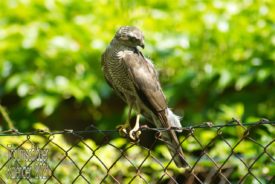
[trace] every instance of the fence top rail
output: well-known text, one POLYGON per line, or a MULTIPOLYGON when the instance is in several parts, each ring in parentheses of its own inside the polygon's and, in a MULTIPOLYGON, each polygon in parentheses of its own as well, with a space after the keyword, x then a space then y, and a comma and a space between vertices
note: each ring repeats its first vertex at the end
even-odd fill
POLYGON ((274 183, 275 178, 272 169, 275 161, 274 154, 275 139, 273 135, 275 125, 275 121, 264 119, 258 121, 246 123, 241 123, 239 120, 233 119, 228 122, 217 124, 210 122, 205 122, 198 124, 186 124, 180 129, 184 130, 184 136, 179 138, 179 142, 174 145, 176 149, 182 147, 184 156, 180 157, 188 164, 185 169, 180 168, 173 164, 181 153, 177 152, 173 153, 169 156, 165 156, 162 148, 159 144, 167 145, 169 150, 170 141, 164 139, 160 136, 162 131, 176 130, 178 128, 173 127, 169 128, 152 128, 145 126, 141 126, 139 130, 146 131, 152 131, 155 135, 154 139, 147 142, 138 141, 130 143, 118 141, 112 141, 110 134, 118 135, 118 130, 101 130, 91 124, 85 130, 78 130, 66 129, 55 131, 37 129, 30 132, 21 132, 15 129, 0 131, 0 137, 4 139, 3 143, 0 143, 0 147, 3 154, 7 154, 8 157, 1 157, 0 162, 0 183, 9 183, 12 178, 17 184, 24 180, 30 183, 36 183, 37 179, 42 176, 44 177, 43 183, 54 182, 60 183, 76 183, 80 177, 88 183, 95 180, 99 183, 136 183, 142 180, 142 183, 251 183, 274 183), (24 177, 17 174, 24 173, 27 167, 34 171, 31 175, 24 175, 24 177), (98 135, 99 140, 91 141, 85 137, 94 134, 98 135), (200 134, 205 131, 209 135, 206 139, 206 134, 200 134), (66 176, 66 182, 64 181, 62 176, 66 176), (268 134, 264 138, 263 133, 268 134), (241 129, 241 131, 234 131, 237 129, 241 129), (231 131, 224 131, 229 128, 231 131), (156 172, 156 176, 151 175, 156 172), (36 136, 40 136, 38 140, 36 136), (43 171, 39 170, 41 167, 43 171))
MULTIPOLYGON (((262 119, 256 122, 242 123, 238 120, 233 118, 232 120, 226 123, 222 124, 214 124, 211 122, 204 122, 200 124, 194 123, 188 123, 188 125, 183 125, 183 127, 181 128, 172 127, 168 128, 152 128, 145 126, 141 127, 140 130, 145 131, 165 131, 173 129, 176 130, 185 130, 189 131, 195 129, 216 129, 226 127, 234 127, 238 126, 247 127, 263 125, 270 125, 275 126, 275 120, 271 121, 267 119, 262 119)), ((26 132, 20 132, 20 131, 16 129, 12 129, 1 131, 0 132, 0 136, 15 136, 34 135, 46 135, 67 134, 74 134, 76 135, 93 133, 97 132, 98 133, 116 133, 119 131, 115 129, 109 130, 101 130, 97 129, 94 125, 91 125, 84 130, 63 129, 63 130, 54 131, 39 129, 34 130, 36 131, 26 132)))

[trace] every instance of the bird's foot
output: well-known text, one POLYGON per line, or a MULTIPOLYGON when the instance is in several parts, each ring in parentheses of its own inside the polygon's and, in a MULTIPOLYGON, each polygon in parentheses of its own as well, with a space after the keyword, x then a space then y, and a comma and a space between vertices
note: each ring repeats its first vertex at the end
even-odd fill
POLYGON ((141 124, 140 129, 143 130, 149 129, 149 126, 147 125, 142 125, 141 124))
POLYGON ((129 125, 127 124, 122 124, 124 125, 119 125, 115 128, 119 131, 119 134, 123 137, 127 137, 128 135, 128 131, 129 125))
POLYGON ((129 137, 132 141, 137 142, 139 141, 139 137, 141 134, 139 121, 140 117, 140 114, 138 114, 136 118, 136 122, 134 126, 130 131, 129 133, 129 137))
POLYGON ((132 141, 137 142, 139 141, 139 138, 141 134, 141 131, 140 130, 136 130, 132 129, 131 131, 130 129, 129 136, 129 137, 132 141))
POLYGON ((140 114, 138 114, 136 120, 136 122, 133 128, 131 130, 131 128, 129 124, 130 123, 127 123, 123 125, 119 125, 116 127, 118 130, 121 136, 126 137, 128 137, 131 141, 135 142, 139 142, 139 138, 141 134, 140 128, 139 124, 140 114))
POLYGON ((155 134, 155 138, 157 139, 161 139, 162 135, 163 134, 159 131, 158 130, 155 134))
POLYGON ((131 129, 131 127, 127 124, 122 124, 124 125, 119 125, 115 128, 119 131, 119 133, 122 137, 126 137, 130 139, 131 141, 135 142, 139 142, 139 138, 141 134, 141 131, 138 129, 134 129, 136 128, 131 129))
POLYGON ((130 140, 134 142, 138 142, 139 140, 139 136, 141 135, 141 131, 140 130, 130 129, 130 126, 127 124, 122 124, 124 125, 119 125, 115 128, 119 131, 119 133, 121 136, 126 138, 126 137, 130 139, 130 140))

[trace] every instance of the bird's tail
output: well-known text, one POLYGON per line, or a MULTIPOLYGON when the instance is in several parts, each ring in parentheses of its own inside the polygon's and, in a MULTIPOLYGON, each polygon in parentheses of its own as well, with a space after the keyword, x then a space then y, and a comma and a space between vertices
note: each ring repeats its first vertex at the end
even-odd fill
MULTIPOLYGON (((161 132, 161 136, 163 140, 164 140, 175 163, 178 167, 184 167, 184 168, 188 166, 188 164, 185 160, 183 155, 183 151, 176 134, 175 130, 171 130, 173 129, 170 130, 161 132)), ((156 122, 157 127, 160 128, 169 128, 174 127, 181 128, 180 119, 180 117, 175 115, 171 110, 167 108, 163 111, 158 113, 158 121, 160 122, 156 122)), ((177 130, 178 132, 183 130, 177 130)))

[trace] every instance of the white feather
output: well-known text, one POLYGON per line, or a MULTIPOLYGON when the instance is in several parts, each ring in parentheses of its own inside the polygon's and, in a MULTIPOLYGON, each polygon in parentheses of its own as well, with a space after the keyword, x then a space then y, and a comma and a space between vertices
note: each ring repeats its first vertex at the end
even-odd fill
MULTIPOLYGON (((168 122, 170 122, 172 126, 173 127, 182 128, 182 126, 180 122, 181 118, 182 117, 175 115, 168 107, 167 112, 167 116, 168 122)), ((182 130, 175 130, 178 132, 182 132, 182 130)))

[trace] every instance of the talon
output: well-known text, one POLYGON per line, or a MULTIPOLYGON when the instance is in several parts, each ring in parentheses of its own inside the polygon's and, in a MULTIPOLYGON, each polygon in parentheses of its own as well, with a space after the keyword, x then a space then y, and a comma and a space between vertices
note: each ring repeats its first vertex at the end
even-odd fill
POLYGON ((138 131, 131 130, 129 133, 129 137, 131 140, 136 142, 137 141, 138 141, 141 134, 141 131, 138 130, 138 131))
POLYGON ((159 131, 158 130, 155 134, 155 138, 157 139, 161 138, 162 133, 159 131))
POLYGON ((137 137, 139 138, 141 134, 141 131, 137 131, 136 134, 137 137))
POLYGON ((140 128, 141 130, 146 129, 150 128, 149 127, 148 125, 141 125, 140 128))
POLYGON ((123 137, 127 137, 128 134, 127 129, 127 125, 119 125, 115 128, 119 131, 119 134, 123 137))
POLYGON ((128 138, 132 140, 130 141, 138 142, 139 140, 139 138, 141 134, 139 123, 140 115, 139 113, 136 118, 136 122, 134 127, 131 129, 129 128, 131 128, 129 124, 130 123, 127 123, 123 125, 119 125, 116 127, 118 130, 120 135, 124 137, 130 137, 128 138))
POLYGON ((131 130, 129 133, 129 136, 132 141, 135 141, 136 139, 135 134, 136 133, 131 130))

